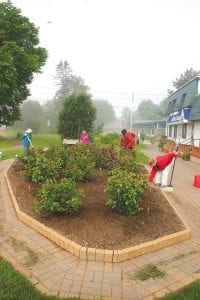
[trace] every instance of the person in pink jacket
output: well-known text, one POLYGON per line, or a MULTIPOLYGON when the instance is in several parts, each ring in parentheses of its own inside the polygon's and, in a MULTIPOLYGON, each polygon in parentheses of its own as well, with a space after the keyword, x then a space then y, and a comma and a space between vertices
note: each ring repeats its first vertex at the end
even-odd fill
POLYGON ((149 164, 152 168, 148 178, 149 182, 154 182, 156 186, 165 187, 169 186, 168 185, 168 179, 171 168, 173 165, 174 160, 177 156, 179 154, 172 152, 161 156, 157 156, 156 158, 152 159, 150 159, 149 164))
POLYGON ((80 143, 85 144, 85 145, 89 144, 89 136, 87 132, 85 131, 87 130, 83 130, 80 136, 80 143))

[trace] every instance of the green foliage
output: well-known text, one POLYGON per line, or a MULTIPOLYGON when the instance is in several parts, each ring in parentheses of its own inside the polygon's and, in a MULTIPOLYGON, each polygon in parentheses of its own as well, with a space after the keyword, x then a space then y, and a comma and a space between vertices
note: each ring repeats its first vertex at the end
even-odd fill
POLYGON ((85 93, 86 92, 82 92, 78 94, 72 94, 65 99, 63 108, 59 115, 58 128, 58 132, 62 138, 67 138, 78 139, 83 129, 87 130, 87 132, 91 132, 93 129, 93 124, 95 120, 96 116, 96 110, 92 103, 91 96, 85 93))
POLYGON ((95 164, 95 168, 99 168, 106 169, 109 165, 109 164, 114 158, 114 153, 112 149, 103 147, 100 147, 100 145, 95 144, 91 144, 87 146, 88 150, 91 154, 93 158, 93 160, 95 164))
POLYGON ((25 170, 25 175, 33 182, 38 183, 42 183, 46 181, 47 180, 54 182, 59 176, 61 170, 62 164, 61 158, 58 156, 54 155, 53 157, 49 155, 49 151, 43 151, 43 149, 37 149, 37 151, 34 150, 34 149, 30 150, 30 151, 28 156, 23 158, 25 170))
POLYGON ((24 166, 26 176, 35 183, 48 183, 47 187, 51 186, 55 189, 56 182, 63 178, 75 181, 76 182, 85 182, 93 180, 96 168, 108 168, 118 167, 108 174, 110 175, 106 189, 105 189, 109 197, 107 204, 116 209, 121 213, 133 215, 140 210, 139 205, 140 196, 144 191, 146 180, 144 175, 141 171, 140 167, 136 161, 135 156, 126 151, 123 152, 117 155, 109 148, 101 148, 93 144, 85 145, 80 144, 71 147, 67 146, 53 146, 35 149, 31 149, 29 155, 22 159, 24 166))
POLYGON ((190 153, 186 151, 181 153, 181 158, 186 161, 189 161, 190 159, 190 153))
POLYGON ((27 178, 33 182, 38 183, 42 183, 47 180, 53 182, 55 182, 58 178, 62 177, 71 178, 76 181, 81 181, 85 182, 90 181, 94 178, 95 174, 95 162, 93 157, 89 149, 86 145, 80 145, 75 147, 53 146, 35 149, 31 149, 28 156, 23 158, 22 160, 24 164, 25 174, 27 178))
POLYGON ((137 114, 139 119, 146 120, 155 120, 160 119, 162 114, 161 113, 160 109, 160 105, 155 104, 150 100, 143 100, 139 105, 137 109, 137 114))
POLYGON ((144 175, 140 173, 137 174, 132 172, 129 172, 126 170, 115 169, 110 172, 106 188, 105 187, 105 192, 107 192, 109 198, 108 199, 107 204, 121 213, 126 214, 133 215, 140 211, 139 203, 141 194, 144 192, 146 180, 144 175))
POLYGON ((61 139, 60 135, 55 135, 57 134, 53 135, 54 134, 50 135, 34 135, 34 131, 33 133, 33 140, 34 146, 39 147, 49 147, 53 145, 56 146, 60 146, 61 144, 61 139))
POLYGON ((136 273, 135 278, 140 280, 143 281, 147 280, 151 278, 160 278, 165 276, 165 274, 164 272, 159 270, 157 266, 152 264, 150 264, 146 265, 143 269, 138 270, 136 273))
POLYGON ((198 280, 193 282, 187 286, 178 290, 178 291, 173 292, 161 298, 158 299, 162 300, 160 299, 165 300, 199 300, 200 296, 200 280, 198 280))
POLYGON ((189 81, 196 77, 196 76, 200 75, 200 71, 196 71, 192 69, 194 68, 189 68, 191 69, 187 69, 183 74, 182 73, 178 79, 177 77, 175 81, 173 81, 173 86, 177 89, 178 89, 189 81))
POLYGON ((127 150, 124 150, 116 156, 115 166, 120 169, 123 170, 125 170, 129 172, 139 173, 140 171, 140 167, 136 160, 136 156, 135 151, 133 155, 132 154, 130 155, 127 154, 127 150))
POLYGON ((101 144, 109 146, 118 146, 119 144, 119 138, 120 138, 119 134, 115 133, 109 133, 105 135, 101 134, 103 135, 99 135, 101 144))
POLYGON ((11 158, 22 157, 23 157, 24 151, 23 149, 10 149, 12 150, 1 151, 2 153, 2 157, 1 159, 3 160, 11 158))
POLYGON ((0 101, 0 124, 11 125, 15 120, 19 120, 20 116, 20 112, 19 105, 25 100, 29 94, 28 85, 32 81, 34 73, 40 72, 41 67, 43 66, 47 58, 47 53, 44 48, 36 47, 39 43, 38 34, 38 29, 29 20, 29 19, 21 15, 20 9, 15 8, 10 1, 0 3, 0 26, 1 30, 0 37, 0 101))
POLYGON ((8 140, 5 138, 1 136, 0 137, 0 149, 12 147, 12 143, 8 140))
POLYGON ((57 131, 57 126, 59 118, 59 113, 62 112, 64 99, 73 93, 77 94, 84 91, 87 92, 89 89, 84 82, 84 80, 79 76, 73 74, 72 70, 69 65, 69 64, 66 60, 64 61, 60 61, 57 66, 56 69, 56 73, 55 77, 58 88, 59 87, 53 100, 51 100, 44 104, 43 109, 44 113, 43 124, 43 132, 48 133, 56 133, 57 131))
POLYGON ((144 153, 140 152, 138 154, 137 152, 136 161, 140 164, 146 164, 147 165, 149 161, 149 159, 144 153))
POLYGON ((54 213, 71 213, 76 212, 80 209, 81 201, 84 197, 84 194, 82 190, 78 188, 73 180, 64 178, 59 182, 47 182, 43 184, 37 195, 37 199, 34 206, 35 211, 39 213, 41 212, 54 213))
POLYGON ((59 87, 59 89, 56 93, 56 98, 61 100, 73 93, 87 92, 89 89, 82 78, 79 76, 74 75, 68 61, 64 60, 66 61, 60 61, 57 66, 56 69, 56 74, 55 78, 59 87))
POLYGON ((85 182, 90 181, 94 178, 95 174, 95 163, 92 155, 91 154, 87 145, 79 145, 78 147, 74 148, 68 148, 68 154, 63 171, 63 176, 65 177, 74 179, 76 181, 81 181, 85 182))

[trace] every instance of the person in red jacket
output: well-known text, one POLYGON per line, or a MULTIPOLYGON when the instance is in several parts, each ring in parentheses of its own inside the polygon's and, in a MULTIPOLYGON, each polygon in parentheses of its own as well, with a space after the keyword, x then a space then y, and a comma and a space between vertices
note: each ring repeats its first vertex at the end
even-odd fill
POLYGON ((149 164, 152 168, 148 178, 149 182, 154 182, 156 186, 165 187, 169 186, 168 185, 168 179, 171 168, 173 165, 174 160, 177 156, 178 154, 174 152, 172 152, 161 156, 157 156, 156 158, 152 159, 150 159, 149 164))
POLYGON ((131 132, 127 132, 126 128, 125 130, 124 128, 121 132, 122 134, 122 138, 120 144, 122 145, 119 145, 123 147, 121 148, 128 149, 133 150, 133 149, 135 146, 135 134, 131 132))

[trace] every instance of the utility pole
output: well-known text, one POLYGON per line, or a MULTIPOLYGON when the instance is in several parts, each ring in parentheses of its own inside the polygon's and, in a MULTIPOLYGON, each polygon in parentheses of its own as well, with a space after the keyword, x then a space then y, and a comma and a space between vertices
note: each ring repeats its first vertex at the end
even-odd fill
POLYGON ((130 127, 130 131, 132 131, 133 117, 132 107, 134 99, 134 95, 132 92, 131 105, 131 118, 130 127))

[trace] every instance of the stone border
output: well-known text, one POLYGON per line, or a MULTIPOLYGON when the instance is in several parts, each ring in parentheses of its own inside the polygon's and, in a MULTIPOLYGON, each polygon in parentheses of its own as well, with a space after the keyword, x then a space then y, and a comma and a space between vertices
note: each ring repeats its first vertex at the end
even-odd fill
POLYGON ((163 194, 166 198, 184 225, 186 229, 173 234, 168 235, 161 238, 138 245, 120 250, 106 250, 87 247, 84 247, 73 241, 64 237, 55 231, 49 228, 28 215, 21 211, 19 207, 14 194, 12 190, 10 182, 6 172, 5 177, 7 185, 18 219, 27 225, 46 237, 53 242, 62 248, 66 250, 77 257, 81 259, 86 259, 92 261, 117 262, 122 262, 138 256, 158 250, 163 248, 183 241, 189 239, 190 235, 190 231, 189 229, 175 208, 169 200, 165 193, 163 194))

